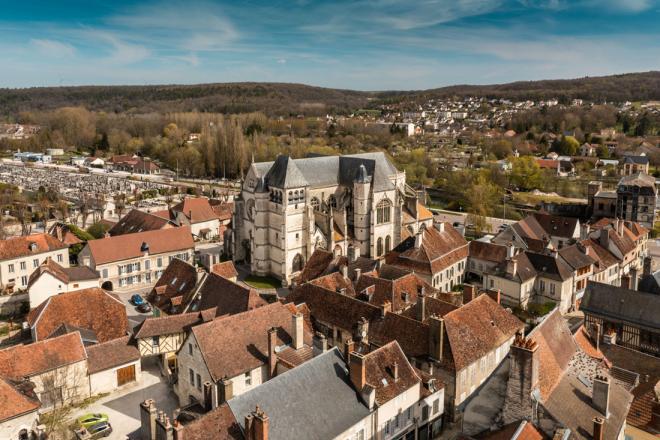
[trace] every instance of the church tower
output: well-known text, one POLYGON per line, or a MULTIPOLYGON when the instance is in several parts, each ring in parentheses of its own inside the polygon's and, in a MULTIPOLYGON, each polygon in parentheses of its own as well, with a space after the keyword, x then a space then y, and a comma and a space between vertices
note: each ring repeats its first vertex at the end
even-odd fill
POLYGON ((371 192, 371 178, 368 174, 365 166, 362 163, 359 168, 357 176, 353 183, 353 220, 355 239, 354 245, 359 247, 361 255, 370 255, 371 215, 371 204, 370 200, 371 192))

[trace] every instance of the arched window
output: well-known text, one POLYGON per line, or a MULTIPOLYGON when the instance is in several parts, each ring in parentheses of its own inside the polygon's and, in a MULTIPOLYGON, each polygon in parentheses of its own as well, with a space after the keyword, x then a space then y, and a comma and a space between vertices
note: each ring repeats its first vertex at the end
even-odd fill
POLYGON ((310 201, 311 206, 313 207, 314 211, 318 211, 320 208, 320 202, 318 198, 317 197, 313 197, 310 201))
POLYGON ((379 237, 377 241, 377 248, 376 252, 377 256, 381 256, 383 253, 383 242, 382 237, 379 237))
POLYGON ((330 195, 327 201, 328 204, 333 210, 337 208, 337 203, 336 199, 334 195, 330 195))
POLYGON ((391 238, 388 234, 385 239, 385 252, 389 252, 391 249, 391 238))
POLYGON ((289 204, 293 203, 294 199, 293 195, 293 191, 289 191, 288 194, 288 202, 289 204))
POLYGON ((292 263, 292 271, 294 272, 298 272, 302 270, 304 266, 304 260, 301 254, 299 253, 294 256, 292 263))
POLYGON ((425 231, 427 228, 426 224, 424 223, 423 222, 420 226, 420 231, 425 231))
POLYGON ((391 221, 391 209, 392 203, 387 199, 383 199, 378 203, 376 208, 377 220, 377 224, 388 223, 391 221))

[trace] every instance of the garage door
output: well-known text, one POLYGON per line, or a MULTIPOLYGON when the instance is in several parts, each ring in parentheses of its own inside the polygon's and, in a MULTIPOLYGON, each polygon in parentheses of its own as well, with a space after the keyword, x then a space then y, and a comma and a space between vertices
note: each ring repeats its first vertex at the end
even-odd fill
POLYGON ((135 381, 135 365, 129 365, 131 366, 124 367, 117 370, 117 381, 119 387, 127 383, 135 381))

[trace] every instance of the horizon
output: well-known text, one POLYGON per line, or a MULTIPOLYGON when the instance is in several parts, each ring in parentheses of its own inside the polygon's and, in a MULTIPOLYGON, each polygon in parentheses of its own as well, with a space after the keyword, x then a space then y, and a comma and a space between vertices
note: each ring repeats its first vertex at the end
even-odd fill
POLYGON ((70 0, 56 4, 40 0, 26 4, 6 6, 0 24, 1 45, 6 64, 13 67, 0 72, 0 88, 72 86, 153 85, 188 85, 245 82, 289 83, 367 92, 424 90, 455 85, 486 85, 528 81, 581 78, 660 70, 660 0, 427 0, 411 5, 402 0, 345 1, 298 0, 294 2, 256 0, 247 5, 221 1, 198 0, 181 5, 169 0, 142 2, 123 0, 106 4, 70 0))

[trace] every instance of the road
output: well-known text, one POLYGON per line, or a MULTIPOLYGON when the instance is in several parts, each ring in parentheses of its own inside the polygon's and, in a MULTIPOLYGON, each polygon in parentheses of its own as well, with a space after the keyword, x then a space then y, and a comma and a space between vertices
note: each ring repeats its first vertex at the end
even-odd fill
MULTIPOLYGON (((467 214, 462 212, 449 211, 445 210, 433 209, 429 209, 433 212, 435 220, 445 221, 453 224, 457 222, 464 225, 466 220, 467 214)), ((491 227, 491 233, 497 233, 502 225, 506 224, 508 225, 516 222, 512 220, 490 217, 485 218, 487 222, 491 227)))

